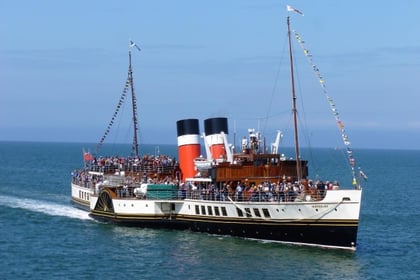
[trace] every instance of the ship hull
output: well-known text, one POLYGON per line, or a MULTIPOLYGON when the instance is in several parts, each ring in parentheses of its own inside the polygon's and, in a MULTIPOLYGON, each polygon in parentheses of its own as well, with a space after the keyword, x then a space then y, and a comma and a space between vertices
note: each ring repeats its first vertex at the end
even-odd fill
POLYGON ((74 206, 78 208, 83 210, 90 211, 90 198, 94 193, 93 189, 81 186, 75 183, 71 183, 71 201, 74 206))
POLYGON ((356 245, 359 218, 361 191, 331 191, 322 202, 268 202, 262 203, 223 201, 195 200, 160 200, 114 199, 105 192, 101 194, 99 201, 96 196, 91 203, 91 216, 95 219, 128 226, 175 229, 254 239, 301 245, 352 250, 356 250, 356 245))

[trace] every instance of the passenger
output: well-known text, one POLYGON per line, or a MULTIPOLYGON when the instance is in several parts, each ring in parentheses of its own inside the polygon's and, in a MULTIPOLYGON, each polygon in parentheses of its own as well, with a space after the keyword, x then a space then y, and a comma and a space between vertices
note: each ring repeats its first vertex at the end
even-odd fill
POLYGON ((78 171, 77 170, 73 170, 75 171, 71 172, 72 180, 73 183, 76 183, 76 180, 79 175, 78 171))
POLYGON ((274 201, 273 189, 273 185, 268 181, 264 184, 266 184, 265 188, 266 192, 265 190, 265 196, 267 201, 274 201))
POLYGON ((244 199, 244 201, 250 201, 252 197, 252 192, 254 184, 253 183, 250 185, 245 187, 244 194, 243 193, 244 199))
POLYGON ((228 191, 227 184, 225 183, 223 183, 223 186, 221 191, 220 192, 220 199, 221 201, 225 201, 226 199, 227 194, 228 196, 228 191))
POLYGON ((308 193, 309 191, 309 183, 306 179, 302 179, 300 183, 301 183, 300 186, 300 191, 304 193, 308 193))
POLYGON ((279 189, 279 185, 278 183, 274 183, 272 184, 273 192, 273 197, 274 201, 278 201, 280 188, 279 189))
POLYGON ((333 190, 333 184, 330 182, 328 182, 327 186, 328 184, 328 190, 333 190))
POLYGON ((296 182, 292 185, 292 187, 293 188, 289 189, 289 197, 291 201, 294 201, 299 194, 300 192, 299 184, 300 183, 296 182))
POLYGON ((241 183, 242 182, 238 182, 235 192, 235 200, 238 201, 242 201, 243 196, 242 191, 243 193, 243 189, 241 183))
POLYGON ((318 200, 322 199, 325 195, 325 191, 327 187, 324 183, 324 182, 320 180, 316 182, 317 195, 316 198, 318 200))
POLYGON ((224 187, 225 193, 225 200, 227 197, 228 201, 232 196, 233 198, 233 191, 230 184, 228 183, 227 182, 225 189, 224 187))

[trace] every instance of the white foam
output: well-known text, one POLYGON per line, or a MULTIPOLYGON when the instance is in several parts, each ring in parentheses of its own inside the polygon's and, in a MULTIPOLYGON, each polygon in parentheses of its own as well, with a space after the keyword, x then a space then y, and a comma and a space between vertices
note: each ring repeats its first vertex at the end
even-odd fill
POLYGON ((69 205, 64 205, 51 202, 26 198, 19 198, 11 196, 4 196, 0 195, 0 204, 11 208, 15 208, 26 209, 31 211, 38 212, 53 216, 60 216, 67 217, 75 219, 87 220, 92 219, 87 211, 84 211, 76 208, 69 205))

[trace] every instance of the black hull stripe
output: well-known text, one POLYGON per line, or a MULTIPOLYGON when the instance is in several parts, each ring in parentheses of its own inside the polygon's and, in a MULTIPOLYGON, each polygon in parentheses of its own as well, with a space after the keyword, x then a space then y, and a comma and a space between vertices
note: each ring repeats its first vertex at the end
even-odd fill
POLYGON ((318 223, 301 221, 291 223, 273 222, 259 222, 242 220, 237 222, 205 219, 196 219, 184 217, 148 215, 148 216, 117 215, 114 213, 94 211, 90 214, 97 219, 124 225, 132 226, 177 229, 188 229, 197 232, 203 232, 213 234, 234 236, 253 239, 275 241, 285 243, 337 248, 355 250, 356 244, 358 224, 357 221, 352 220, 348 222, 324 221, 318 223))

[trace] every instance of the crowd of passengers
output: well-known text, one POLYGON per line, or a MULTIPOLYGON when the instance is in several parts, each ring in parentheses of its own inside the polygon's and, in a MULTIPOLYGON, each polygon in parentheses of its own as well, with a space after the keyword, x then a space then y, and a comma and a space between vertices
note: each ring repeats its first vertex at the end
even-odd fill
POLYGON ((310 194, 312 199, 320 200, 325 196, 326 190, 335 190, 339 189, 339 183, 336 181, 332 182, 328 181, 324 182, 320 180, 315 182, 311 180, 302 180, 300 183, 296 182, 293 183, 288 180, 284 180, 280 182, 274 183, 267 181, 260 184, 249 183, 248 180, 243 181, 226 183, 220 188, 219 188, 212 184, 200 184, 196 185, 190 182, 188 182, 181 186, 180 189, 188 191, 188 193, 197 196, 191 198, 198 198, 208 200, 219 200, 224 201, 228 200, 239 201, 294 201, 298 199, 303 200, 305 199, 305 195, 310 194))
MULTIPOLYGON (((71 174, 73 183, 87 187, 95 186, 95 184, 99 182, 101 176, 89 174, 89 171, 93 171, 108 174, 120 174, 121 171, 139 172, 139 174, 150 173, 169 173, 177 167, 177 163, 175 159, 165 155, 145 155, 142 157, 121 157, 117 156, 103 157, 95 157, 91 160, 85 161, 85 168, 82 170, 74 170, 71 174)), ((156 181, 156 178, 147 178, 147 182, 158 183, 163 183, 156 181)), ((166 178, 162 181, 167 184, 168 178, 166 178)), ((133 180, 137 180, 135 177, 133 180)))
MULTIPOLYGON (((86 169, 82 170, 73 170, 71 173, 73 183, 87 188, 91 188, 95 187, 99 183, 103 183, 103 175, 89 173, 90 169, 86 169)), ((145 172, 141 176, 140 173, 137 173, 137 176, 125 176, 124 185, 139 185, 140 183, 159 184, 174 184, 178 185, 178 181, 169 176, 165 176, 161 178, 157 176, 147 176, 145 172)), ((114 175, 121 175, 120 169, 116 169, 114 175)))
MULTIPOLYGON (((236 201, 286 201, 305 200, 305 195, 310 194, 312 199, 319 200, 323 198, 326 190, 335 190, 339 189, 339 183, 336 181, 332 182, 328 181, 324 182, 320 180, 315 182, 311 180, 302 180, 300 183, 287 181, 281 181, 274 183, 267 181, 260 184, 249 183, 248 180, 236 182, 223 183, 219 188, 215 184, 186 182, 182 184, 168 176, 161 179, 154 177, 147 177, 145 173, 143 176, 131 177, 129 176, 125 177, 124 186, 137 186, 141 183, 158 184, 170 184, 179 186, 179 198, 189 198, 198 199, 227 201, 231 200, 236 201)), ((76 170, 72 172, 72 182, 90 189, 102 183, 103 177, 99 175, 89 174, 88 171, 78 171, 76 170)))
MULTIPOLYGON (((271 182, 267 181, 260 184, 256 184, 248 181, 247 179, 243 181, 222 183, 221 187, 206 183, 195 183, 189 182, 179 185, 181 198, 185 198, 188 192, 190 198, 212 200, 257 201, 293 201, 297 199, 304 199, 304 194, 310 194, 312 198, 321 199, 325 196, 325 190, 332 190, 339 189, 339 183, 336 181, 332 182, 328 181, 324 182, 320 180, 314 182, 313 180, 302 180, 300 183, 296 182, 292 183, 291 178, 285 178, 277 182, 271 182)), ((94 158, 88 162, 84 170, 74 170, 72 173, 72 182, 87 188, 92 188, 103 181, 102 176, 88 173, 91 171, 120 174, 121 171, 131 171, 138 172, 138 176, 130 177, 127 175, 125 185, 129 185, 142 183, 161 184, 173 184, 178 185, 178 181, 168 176, 160 179, 156 176, 151 177, 146 175, 153 171, 159 172, 159 168, 174 168, 177 164, 176 159, 163 155, 146 155, 140 158, 138 157, 118 157, 118 156, 94 158)))
POLYGON ((173 168, 177 165, 176 159, 165 155, 145 155, 141 157, 121 157, 117 156, 103 157, 102 156, 97 158, 95 157, 91 160, 87 162, 88 168, 92 171, 103 172, 105 173, 114 172, 117 170, 121 170, 138 172, 142 172, 146 170, 159 170, 163 171, 164 169, 173 168))

